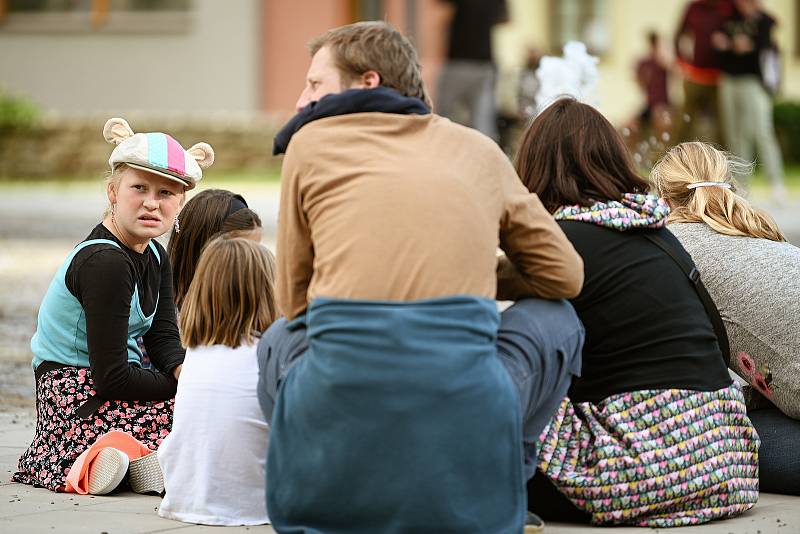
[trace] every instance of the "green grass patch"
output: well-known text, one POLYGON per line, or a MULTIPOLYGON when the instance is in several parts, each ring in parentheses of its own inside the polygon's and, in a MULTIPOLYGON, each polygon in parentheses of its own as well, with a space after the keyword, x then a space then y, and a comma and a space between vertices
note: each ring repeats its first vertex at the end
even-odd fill
MULTIPOLYGON (((768 198, 771 194, 771 185, 769 181, 763 173, 763 170, 759 168, 750 179, 740 179, 739 182, 750 190, 751 196, 755 198, 768 198)), ((796 165, 786 166, 784 178, 784 183, 787 190, 787 193, 790 198, 800 198, 800 166, 796 165)))
MULTIPOLYGON (((212 188, 228 189, 234 191, 278 191, 280 184, 280 171, 277 169, 264 171, 208 171, 198 186, 197 191, 212 188)), ((42 179, 5 179, 0 182, 0 187, 12 189, 27 189, 33 191, 45 189, 55 190, 64 189, 104 189, 102 176, 93 177, 81 176, 63 176, 65 177, 42 179)), ((751 197, 757 199, 770 198, 772 188, 760 168, 752 177, 738 180, 748 190, 751 197)), ((789 198, 794 199, 800 199, 800 165, 789 165, 785 171, 785 184, 789 198)))
POLYGON ((256 171, 226 171, 217 173, 212 170, 207 172, 203 180, 212 183, 260 183, 273 182, 278 183, 280 180, 280 169, 272 169, 274 170, 256 171))

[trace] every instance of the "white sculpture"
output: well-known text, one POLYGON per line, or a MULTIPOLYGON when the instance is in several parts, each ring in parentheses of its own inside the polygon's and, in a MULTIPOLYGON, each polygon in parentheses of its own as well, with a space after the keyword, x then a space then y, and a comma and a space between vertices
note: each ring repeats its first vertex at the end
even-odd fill
POLYGON ((540 112, 558 98, 564 96, 570 96, 582 102, 595 107, 599 105, 597 91, 598 69, 597 71, 598 58, 589 54, 584 43, 572 41, 565 44, 562 57, 544 56, 535 74, 540 84, 536 99, 537 111, 540 112))

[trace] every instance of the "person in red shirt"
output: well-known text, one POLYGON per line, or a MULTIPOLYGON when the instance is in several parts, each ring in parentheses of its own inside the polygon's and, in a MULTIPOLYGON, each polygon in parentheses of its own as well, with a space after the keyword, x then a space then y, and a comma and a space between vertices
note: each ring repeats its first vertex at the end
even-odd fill
POLYGON ((651 128, 659 137, 670 128, 672 122, 670 112, 671 105, 668 90, 670 60, 662 47, 660 36, 654 30, 647 33, 647 39, 649 43, 649 53, 636 64, 636 76, 637 82, 646 99, 645 107, 638 116, 636 122, 638 127, 644 129, 651 128))
POLYGON ((675 36, 675 45, 677 56, 677 63, 684 78, 684 102, 681 126, 677 138, 682 141, 700 139, 717 142, 721 139, 717 114, 718 104, 717 90, 720 73, 717 55, 712 44, 712 35, 720 30, 726 17, 730 14, 732 8, 730 0, 695 0, 688 5, 675 36), (706 135, 699 129, 704 119, 709 123, 706 135))

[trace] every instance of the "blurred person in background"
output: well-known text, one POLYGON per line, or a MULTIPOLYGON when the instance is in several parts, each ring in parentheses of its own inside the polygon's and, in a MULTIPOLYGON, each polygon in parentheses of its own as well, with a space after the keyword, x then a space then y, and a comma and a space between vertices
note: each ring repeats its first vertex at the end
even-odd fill
POLYGON ((774 77, 777 52, 771 33, 776 24, 776 20, 763 11, 758 0, 734 0, 732 13, 725 20, 720 30, 714 33, 712 38, 722 72, 719 89, 719 100, 725 141, 729 150, 745 160, 753 160, 754 148, 772 186, 773 198, 780 203, 785 196, 783 162, 773 123, 772 99, 768 89, 777 90, 777 81, 774 77))
POLYGON ((520 72, 517 91, 519 116, 524 120, 528 120, 536 115, 537 109, 536 97, 540 87, 540 83, 536 75, 537 70, 541 61, 542 55, 536 48, 530 47, 526 50, 525 63, 520 72))
POLYGON ((492 49, 492 27, 509 19, 505 0, 439 0, 450 7, 447 60, 440 74, 437 94, 436 113, 478 130, 496 141, 500 138, 497 127, 496 88, 497 78, 492 49))
POLYGON ((668 53, 664 48, 660 37, 656 32, 651 30, 646 34, 649 48, 648 54, 639 61, 636 66, 636 80, 646 99, 645 107, 634 122, 637 130, 643 134, 652 131, 660 140, 668 141, 662 137, 670 128, 672 124, 670 99, 668 92, 669 71, 671 62, 668 53))
POLYGON ((718 84, 720 72, 717 56, 711 42, 713 33, 720 31, 725 17, 729 14, 731 9, 730 0, 695 0, 687 6, 675 36, 675 44, 678 66, 683 76, 684 100, 678 140, 693 140, 705 137, 709 141, 717 142, 721 139, 718 117, 718 84), (703 137, 702 120, 708 121, 708 133, 703 137))

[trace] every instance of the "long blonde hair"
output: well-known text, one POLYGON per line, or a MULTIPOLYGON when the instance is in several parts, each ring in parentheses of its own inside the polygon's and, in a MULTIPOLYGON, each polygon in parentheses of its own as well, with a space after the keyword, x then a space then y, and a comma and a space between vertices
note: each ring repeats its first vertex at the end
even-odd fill
POLYGON ((186 348, 219 344, 235 348, 243 342, 251 344, 256 336, 268 328, 278 316, 274 293, 275 260, 272 254, 264 246, 244 238, 230 238, 223 236, 209 241, 204 248, 199 260, 195 274, 183 302, 180 319, 181 341, 186 348))
POLYGON ((786 241, 785 237, 773 219, 765 212, 750 205, 748 201, 736 193, 734 175, 752 172, 752 165, 742 161, 706 143, 698 142, 687 142, 675 146, 662 157, 651 171, 650 178, 658 194, 668 202, 672 209, 668 222, 703 222, 720 234, 768 239, 774 241, 786 241), (698 182, 717 182, 729 184, 730 188, 717 186, 706 186, 689 189, 687 185, 698 182))

